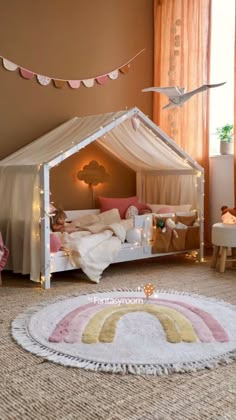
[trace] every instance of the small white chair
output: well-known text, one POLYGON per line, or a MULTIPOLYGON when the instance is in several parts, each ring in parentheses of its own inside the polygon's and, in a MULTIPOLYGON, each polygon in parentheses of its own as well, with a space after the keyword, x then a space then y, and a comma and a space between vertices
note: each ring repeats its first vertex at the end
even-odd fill
POLYGON ((214 247, 213 253, 212 262, 211 266, 216 269, 218 260, 219 258, 219 272, 224 273, 225 269, 226 262, 236 262, 236 225, 220 223, 217 223, 212 226, 212 243, 214 247), (227 254, 228 248, 232 248, 232 257, 227 258, 227 254))

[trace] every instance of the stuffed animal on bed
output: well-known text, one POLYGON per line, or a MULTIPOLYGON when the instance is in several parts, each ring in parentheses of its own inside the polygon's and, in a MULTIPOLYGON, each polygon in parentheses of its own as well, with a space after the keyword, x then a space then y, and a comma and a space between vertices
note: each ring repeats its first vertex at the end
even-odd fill
POLYGON ((161 219, 160 218, 157 222, 157 227, 164 233, 168 231, 172 231, 176 238, 178 238, 178 235, 176 229, 175 231, 176 225, 176 224, 174 220, 170 218, 166 218, 165 221, 161 219))
POLYGON ((226 224, 236 224, 236 208, 229 208, 229 207, 224 205, 224 206, 221 207, 221 214, 222 222, 226 224))
POLYGON ((176 225, 176 224, 174 220, 170 218, 167 218, 165 222, 165 226, 166 230, 173 231, 174 236, 177 238, 178 238, 178 235, 176 229, 175 231, 176 225))

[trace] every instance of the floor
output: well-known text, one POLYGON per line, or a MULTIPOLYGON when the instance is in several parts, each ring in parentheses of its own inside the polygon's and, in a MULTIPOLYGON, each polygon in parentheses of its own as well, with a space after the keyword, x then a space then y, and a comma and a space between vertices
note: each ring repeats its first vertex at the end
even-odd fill
POLYGON ((146 282, 152 282, 157 288, 183 290, 221 299, 236 305, 236 269, 227 268, 222 275, 211 268, 209 257, 201 265, 190 258, 175 256, 113 265, 105 270, 102 280, 98 285, 90 282, 80 270, 53 275, 51 289, 46 291, 28 280, 28 276, 20 276, 5 272, 0 290, 0 416, 0 420, 42 420, 158 420, 203 420, 208 419, 221 420, 236 419, 236 362, 210 370, 205 369, 197 372, 158 377, 96 373, 76 368, 68 368, 49 362, 26 351, 16 344, 11 337, 11 321, 25 309, 39 302, 52 300, 58 296, 64 296, 73 293, 82 293, 115 288, 135 288, 146 282))

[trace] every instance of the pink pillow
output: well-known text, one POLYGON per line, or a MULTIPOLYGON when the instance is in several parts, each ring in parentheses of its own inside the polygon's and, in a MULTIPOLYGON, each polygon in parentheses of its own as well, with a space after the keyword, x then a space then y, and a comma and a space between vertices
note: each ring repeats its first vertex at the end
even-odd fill
POLYGON ((139 214, 145 214, 145 210, 147 210, 146 214, 147 213, 152 213, 152 211, 151 207, 146 204, 138 202, 135 205, 139 212, 139 214))
POLYGON ((125 215, 127 210, 131 205, 135 205, 135 207, 138 200, 136 196, 124 198, 113 198, 101 197, 102 196, 98 197, 99 205, 101 213, 112 209, 117 208, 120 214, 121 219, 125 219, 125 215))
POLYGON ((50 252, 54 253, 60 250, 61 246, 61 241, 58 235, 53 233, 50 233, 50 252))
POLYGON ((173 213, 173 209, 170 207, 163 207, 159 209, 158 210, 158 214, 173 213))

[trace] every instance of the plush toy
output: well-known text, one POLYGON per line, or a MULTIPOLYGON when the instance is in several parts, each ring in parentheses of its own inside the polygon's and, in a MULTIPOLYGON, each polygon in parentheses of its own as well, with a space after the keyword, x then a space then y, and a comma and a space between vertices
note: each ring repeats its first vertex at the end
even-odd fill
POLYGON ((173 231, 174 236, 177 238, 178 238, 178 235, 176 229, 175 231, 176 225, 176 224, 173 219, 169 218, 167 218, 165 222, 166 231, 167 230, 173 231))
POLYGON ((160 219, 158 219, 156 223, 156 227, 160 229, 162 232, 165 227, 165 223, 164 220, 160 219))
POLYGON ((236 207, 234 208, 230 208, 226 206, 222 206, 221 209, 221 214, 222 222, 226 224, 236 224, 236 207))
POLYGON ((173 219, 169 218, 166 218, 165 221, 161 219, 160 218, 157 222, 157 227, 164 233, 168 231, 172 231, 176 238, 178 238, 178 235, 176 229, 175 231, 176 225, 173 219))

